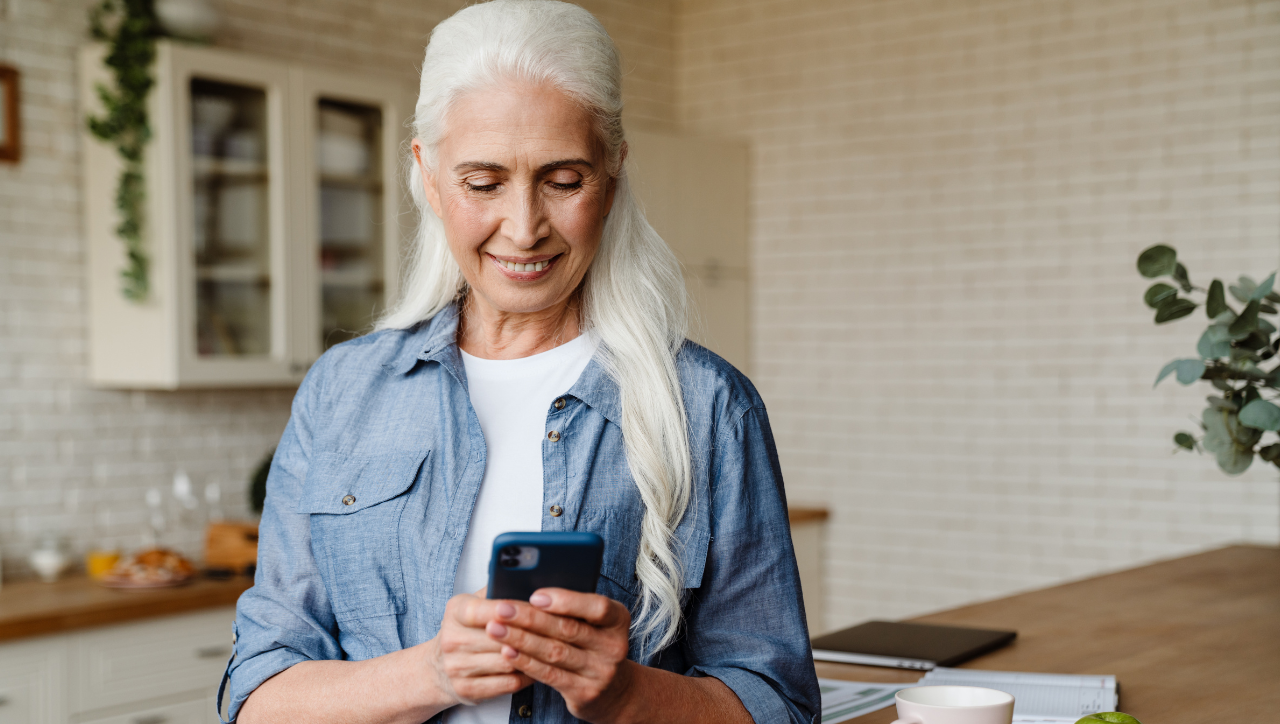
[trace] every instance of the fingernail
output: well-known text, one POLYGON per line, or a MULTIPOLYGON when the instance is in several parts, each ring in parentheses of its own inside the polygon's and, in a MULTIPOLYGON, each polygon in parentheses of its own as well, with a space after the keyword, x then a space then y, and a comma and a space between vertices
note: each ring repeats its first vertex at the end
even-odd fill
POLYGON ((489 628, 489 632, 493 637, 502 638, 506 636, 508 632, 507 627, 500 623, 496 622, 491 622, 489 628))
POLYGON ((531 605, 541 608, 549 606, 553 601, 549 595, 541 593, 534 593, 529 600, 531 605))
POLYGON ((514 606, 508 603, 501 603, 496 607, 496 611, 499 617, 509 619, 514 618, 516 614, 516 610, 514 606))
POLYGON ((518 657, 518 652, 514 648, 507 646, 503 646, 501 653, 505 657, 513 660, 518 657))

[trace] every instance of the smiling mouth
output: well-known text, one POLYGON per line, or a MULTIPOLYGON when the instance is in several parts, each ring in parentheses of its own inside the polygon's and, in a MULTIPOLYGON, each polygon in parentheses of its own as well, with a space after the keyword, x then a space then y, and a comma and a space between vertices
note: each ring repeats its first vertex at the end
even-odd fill
POLYGON ((489 253, 490 258, 503 270, 509 273, 524 275, 534 274, 548 270, 553 265, 560 255, 559 254, 549 257, 538 258, 527 262, 508 260, 499 258, 489 253))

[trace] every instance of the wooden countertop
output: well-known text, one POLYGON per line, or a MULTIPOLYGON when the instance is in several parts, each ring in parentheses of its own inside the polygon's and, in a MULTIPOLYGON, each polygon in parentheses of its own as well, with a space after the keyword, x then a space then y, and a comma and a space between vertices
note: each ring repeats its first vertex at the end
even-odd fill
POLYGON ((124 590, 108 589, 80 575, 51 583, 32 580, 6 583, 0 589, 0 641, 65 632, 83 628, 120 623, 234 604, 242 592, 252 585, 252 578, 238 577, 227 580, 198 579, 184 586, 164 589, 124 590))
MULTIPOLYGON (((1223 549, 912 619, 921 622, 1015 629, 1019 635, 1012 645, 965 664, 962 668, 1033 672, 1116 675, 1120 692, 1119 709, 1149 724, 1190 724, 1274 721, 1280 709, 1280 555, 1280 547, 1234 546, 1223 549)), ((919 672, 819 662, 818 676, 857 681, 916 682, 919 672)), ((849 721, 859 724, 887 724, 896 718, 893 706, 849 721)))
POLYGON ((788 511, 789 521, 791 525, 813 522, 820 522, 828 520, 830 514, 828 509, 817 507, 789 507, 788 511))

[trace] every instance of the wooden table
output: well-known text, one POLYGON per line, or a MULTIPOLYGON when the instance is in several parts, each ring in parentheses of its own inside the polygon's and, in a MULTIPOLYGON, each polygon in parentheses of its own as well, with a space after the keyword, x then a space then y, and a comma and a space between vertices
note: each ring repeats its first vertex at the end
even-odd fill
POLYGON ((242 592, 252 585, 252 578, 238 577, 227 580, 198 579, 184 586, 163 589, 119 590, 104 588, 81 575, 49 583, 32 580, 7 583, 0 589, 0 641, 64 632, 82 628, 127 622, 233 604, 242 592))
MULTIPOLYGON (((1201 554, 912 619, 920 622, 1017 629, 1018 636, 1014 644, 965 664, 961 668, 1034 672, 1115 675, 1120 688, 1120 709, 1149 724, 1247 724, 1280 721, 1280 548, 1254 546, 1234 546, 1201 554)), ((915 682, 920 673, 893 669, 818 662, 819 677, 872 682, 915 682)), ((852 720, 858 724, 887 724, 895 718, 893 706, 852 720)))

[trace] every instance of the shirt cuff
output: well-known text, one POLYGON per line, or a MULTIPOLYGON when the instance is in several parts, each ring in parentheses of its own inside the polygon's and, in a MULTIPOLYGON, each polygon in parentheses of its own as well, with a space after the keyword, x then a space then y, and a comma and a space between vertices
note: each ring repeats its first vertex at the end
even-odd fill
POLYGON ((744 669, 732 667, 712 667, 696 666, 687 671, 688 675, 698 675, 714 677, 726 685, 734 692, 757 724, 770 724, 795 721, 790 711, 782 699, 782 695, 761 677, 754 673, 744 669))
POLYGON ((285 648, 278 648, 257 654, 250 658, 233 665, 229 672, 231 696, 227 711, 227 721, 234 723, 245 700, 264 682, 268 679, 300 662, 311 660, 293 649, 285 648))

